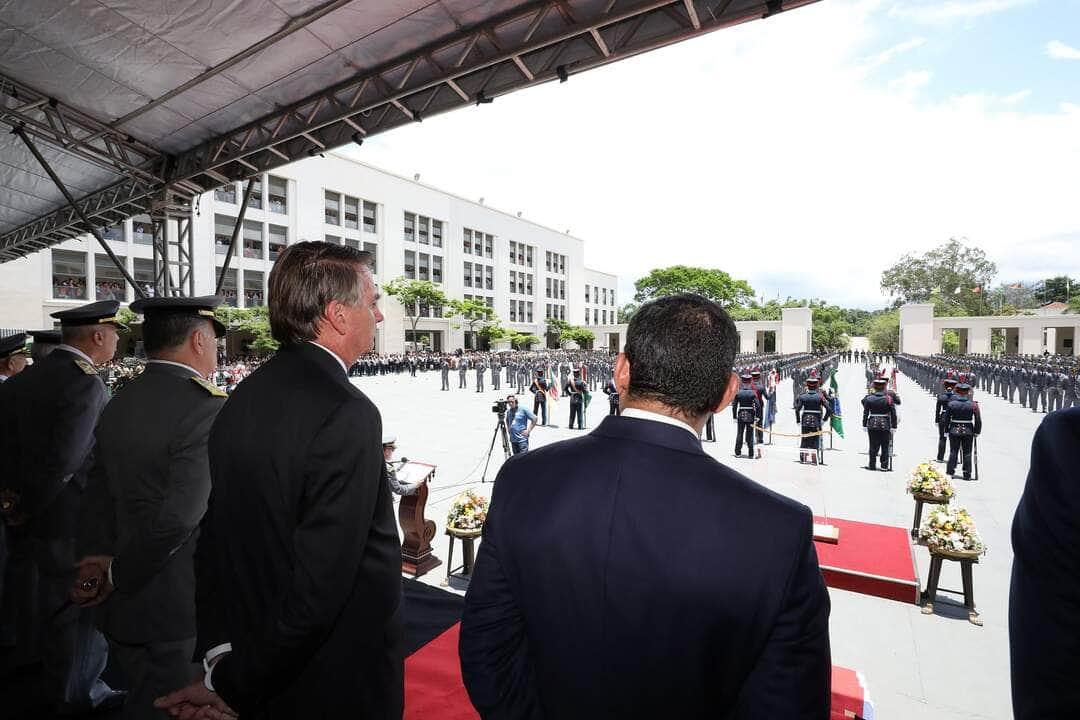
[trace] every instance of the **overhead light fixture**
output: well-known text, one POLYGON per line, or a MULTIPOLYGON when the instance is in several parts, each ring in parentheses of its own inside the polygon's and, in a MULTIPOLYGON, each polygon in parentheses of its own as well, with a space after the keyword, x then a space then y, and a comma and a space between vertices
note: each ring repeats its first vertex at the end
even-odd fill
POLYGON ((486 96, 483 90, 482 90, 477 93, 476 105, 478 106, 482 104, 489 104, 493 102, 493 98, 486 97, 486 96))
POLYGON ((415 122, 419 123, 423 121, 423 119, 420 111, 413 111, 413 118, 415 122))
POLYGON ((479 204, 483 205, 484 203, 484 197, 480 197, 479 200, 479 204))
POLYGON ((358 146, 362 146, 364 139, 362 133, 356 132, 351 136, 352 141, 358 146))
POLYGON ((560 65, 556 67, 556 72, 561 84, 568 80, 568 73, 567 69, 565 65, 560 65))
POLYGON ((313 157, 317 156, 325 158, 325 156, 322 151, 322 148, 316 147, 309 149, 307 153, 309 157, 313 157))
POLYGON ((517 212, 517 216, 519 219, 522 215, 522 212, 520 211, 517 212))
POLYGON ((419 173, 415 173, 414 176, 414 181, 419 181, 420 177, 420 175, 419 173))

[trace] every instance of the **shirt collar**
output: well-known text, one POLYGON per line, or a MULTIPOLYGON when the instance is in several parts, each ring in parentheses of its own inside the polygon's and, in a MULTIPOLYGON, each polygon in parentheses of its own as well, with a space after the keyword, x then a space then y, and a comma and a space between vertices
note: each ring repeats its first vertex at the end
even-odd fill
POLYGON ((149 359, 146 364, 161 364, 170 365, 182 368, 189 371, 196 376, 205 379, 203 375, 191 366, 182 363, 160 359, 149 359))
POLYGON ((637 408, 623 408, 620 413, 621 416, 653 421, 667 424, 681 428, 692 434, 695 439, 700 441, 700 437, 696 430, 686 423, 669 416, 637 408))
POLYGON ((342 369, 343 373, 348 374, 348 369, 344 362, 336 353, 324 346, 312 340, 307 342, 321 349, 332 357, 342 369))
POLYGON ((57 348, 73 354, 89 363, 91 366, 96 367, 96 365, 90 357, 77 348, 67 344, 59 344, 57 348))

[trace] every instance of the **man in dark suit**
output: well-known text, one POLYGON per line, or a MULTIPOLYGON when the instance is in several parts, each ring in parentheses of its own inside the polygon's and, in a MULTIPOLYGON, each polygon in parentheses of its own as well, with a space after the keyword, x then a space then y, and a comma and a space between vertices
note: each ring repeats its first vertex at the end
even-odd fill
MULTIPOLYGON (((54 351, 3 385, 3 455, 14 458, 12 471, 2 479, 10 500, 4 519, 24 533, 26 557, 38 581, 33 617, 26 620, 40 633, 43 680, 39 700, 65 712, 112 706, 124 698, 99 679, 107 660, 107 643, 93 625, 93 612, 70 604, 69 593, 74 577, 74 543, 88 471, 93 458, 95 426, 108 397, 96 366, 113 359, 118 339, 117 301, 102 301, 51 314, 61 322, 62 343, 54 351)), ((24 592, 23 586, 12 586, 4 592, 24 592)), ((30 612, 28 602, 15 603, 30 612)), ((21 563, 23 558, 12 557, 10 562, 21 563)), ((24 649, 16 648, 16 654, 26 656, 24 649)))
POLYGON ((1080 458, 1080 407, 1047 415, 1034 435, 1027 481, 1013 521, 1012 542, 1014 552, 1009 607, 1009 627, 1014 718, 1021 720, 1080 718, 1080 685, 1076 681, 1076 668, 1080 661, 1080 616, 1074 611, 1080 602, 1080 486, 1076 481, 1080 458))
POLYGON ((217 367, 217 339, 225 335, 225 326, 213 317, 221 297, 183 298, 160 297, 135 300, 130 309, 145 316, 141 331, 149 360, 143 372, 127 384, 106 407, 97 426, 95 462, 90 472, 78 546, 79 574, 71 597, 84 608, 102 604, 97 620, 129 693, 123 712, 125 720, 161 718, 153 699, 201 676, 201 668, 192 662, 195 647, 194 548, 210 489, 207 441, 212 424, 227 395, 207 380, 217 367))
POLYGON ((705 454, 699 438, 707 416, 728 407, 740 382, 731 370, 738 339, 733 322, 718 305, 698 295, 668 296, 641 306, 629 325, 625 352, 618 357, 614 376, 622 401, 622 415, 607 417, 591 434, 511 458, 500 471, 466 600, 459 649, 464 682, 475 707, 485 719, 579 718, 790 718, 826 720, 830 707, 829 601, 812 542, 811 510, 760 486, 705 454))
POLYGON ((382 320, 368 253, 323 242, 301 242, 286 249, 275 263, 269 282, 269 317, 273 335, 283 345, 276 355, 237 386, 216 419, 208 441, 212 489, 196 552, 197 651, 208 667, 204 679, 157 701, 158 707, 204 706, 222 712, 231 707, 244 718, 401 718, 403 706, 400 545, 383 455, 381 417, 373 403, 347 380, 346 367, 374 345, 376 324, 382 320))

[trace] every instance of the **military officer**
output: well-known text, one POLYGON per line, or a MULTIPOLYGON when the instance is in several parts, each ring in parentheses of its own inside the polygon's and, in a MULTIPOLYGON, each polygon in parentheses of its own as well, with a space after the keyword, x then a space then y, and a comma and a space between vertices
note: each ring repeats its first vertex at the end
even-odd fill
POLYGON ((610 375, 603 387, 603 392, 608 396, 609 402, 609 415, 619 415, 619 393, 612 377, 610 375))
POLYGON ((752 373, 742 373, 740 377, 742 383, 732 402, 732 414, 737 423, 737 429, 735 447, 735 457, 741 456, 744 437, 748 450, 748 457, 754 458, 755 433, 752 426, 759 424, 763 413, 760 397, 752 385, 752 373))
POLYGON ((492 360, 491 369, 491 374, 492 390, 500 390, 501 360, 497 357, 492 360))
POLYGON ((466 374, 468 366, 468 362, 464 356, 460 356, 458 359, 459 389, 467 389, 466 374))
POLYGON ((972 453, 974 440, 981 432, 982 427, 981 412, 977 402, 968 397, 970 386, 965 383, 958 383, 955 388, 956 396, 946 406, 945 422, 948 428, 949 438, 949 456, 946 468, 946 473, 953 476, 958 460, 958 452, 963 452, 963 480, 970 480, 972 472, 972 453))
POLYGON ((547 394, 550 387, 544 377, 543 369, 536 369, 536 376, 533 380, 530 389, 533 393, 534 397, 534 403, 533 414, 538 417, 542 417, 542 425, 547 427, 548 423, 547 394))
MULTIPOLYGON (((796 417, 801 429, 801 434, 820 433, 826 422, 831 416, 831 405, 818 388, 819 380, 816 376, 806 378, 806 391, 797 397, 795 403, 796 417)), ((804 450, 815 450, 815 453, 800 452, 800 462, 805 463, 809 458, 814 464, 818 464, 822 445, 821 434, 801 438, 800 448, 804 450)))
POLYGON ((897 426, 897 416, 895 404, 886 390, 887 382, 883 376, 873 380, 872 387, 873 392, 862 399, 863 411, 862 426, 868 431, 869 447, 869 460, 867 468, 872 471, 876 469, 877 460, 880 453, 880 470, 885 471, 890 470, 891 434, 897 426))
POLYGON ((18 333, 0 339, 0 383, 22 372, 27 366, 26 333, 18 333))
POLYGON ((957 383, 955 379, 946 377, 943 381, 943 390, 937 397, 935 410, 934 421, 938 428, 939 442, 938 440, 937 459, 940 463, 945 461, 946 446, 948 431, 948 427, 945 421, 945 412, 949 403, 955 396, 955 387, 957 383))
POLYGON ((44 681, 41 700, 62 713, 110 707, 122 702, 124 694, 111 690, 99 677, 107 661, 107 643, 93 625, 93 612, 71 604, 68 597, 74 577, 74 542, 87 476, 94 449, 94 428, 108 398, 96 367, 112 359, 117 346, 119 329, 126 329, 117 319, 118 301, 102 301, 51 314, 61 322, 62 342, 54 351, 5 386, 5 407, 10 408, 5 424, 5 452, 13 452, 14 464, 9 479, 12 502, 7 514, 7 521, 26 526, 27 548, 39 579, 36 611, 41 635, 41 656, 44 681))
POLYGON ((440 372, 442 385, 441 390, 445 391, 449 391, 449 375, 450 365, 447 357, 442 357, 440 364, 440 372))
POLYGON ((564 394, 568 395, 570 408, 569 423, 568 427, 573 429, 575 416, 577 418, 578 424, 578 429, 584 429, 584 394, 586 390, 586 386, 584 382, 581 378, 581 370, 576 368, 573 372, 573 378, 566 383, 564 387, 564 394))
POLYGON ((207 439, 212 424, 227 395, 208 380, 217 368, 217 339, 225 336, 225 326, 213 316, 221 297, 161 298, 136 299, 130 309, 145 316, 141 330, 148 359, 144 372, 129 381, 105 409, 97 426, 94 463, 90 471, 78 543, 79 571, 71 597, 84 608, 101 604, 97 619, 129 693, 123 711, 124 720, 161 717, 153 707, 154 699, 199 677, 202 668, 192 663, 196 631, 193 553, 210 491, 207 439))
POLYGON ((476 380, 476 392, 480 393, 484 391, 484 374, 487 368, 486 365, 482 359, 477 359, 474 365, 476 380))
POLYGON ((32 330, 27 333, 32 339, 31 353, 30 356, 32 361, 36 363, 53 351, 62 342, 60 330, 32 330))

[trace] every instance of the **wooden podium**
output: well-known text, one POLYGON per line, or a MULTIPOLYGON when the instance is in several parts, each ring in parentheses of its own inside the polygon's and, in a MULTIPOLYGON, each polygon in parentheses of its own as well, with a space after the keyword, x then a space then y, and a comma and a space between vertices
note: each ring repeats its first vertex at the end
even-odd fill
POLYGON ((402 496, 399 505, 399 520, 404 536, 401 549, 402 571, 418 577, 441 565, 441 561, 432 554, 431 543, 436 533, 436 523, 425 518, 425 510, 428 497, 428 485, 435 475, 436 466, 424 463, 410 461, 397 470, 399 480, 418 486, 414 494, 402 496))

